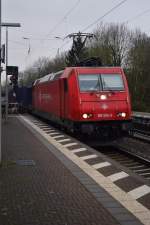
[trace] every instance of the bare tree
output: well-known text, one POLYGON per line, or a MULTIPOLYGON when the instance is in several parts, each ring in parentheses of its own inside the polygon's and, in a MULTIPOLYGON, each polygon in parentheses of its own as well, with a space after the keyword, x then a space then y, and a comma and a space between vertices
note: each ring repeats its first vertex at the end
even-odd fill
POLYGON ((99 27, 94 33, 96 37, 91 46, 94 50, 94 52, 99 53, 100 58, 101 57, 105 64, 116 66, 120 66, 124 65, 128 52, 130 48, 131 36, 132 38, 131 33, 124 24, 105 24, 101 23, 99 27))
POLYGON ((47 74, 61 70, 66 66, 65 61, 66 53, 62 53, 61 55, 57 55, 54 59, 51 60, 45 57, 40 57, 31 67, 27 68, 24 72, 20 73, 19 78, 19 85, 22 86, 31 86, 34 81, 38 78, 45 76, 47 74))
POLYGON ((128 77, 130 88, 131 93, 132 95, 133 105, 135 109, 140 110, 150 110, 150 105, 149 101, 150 97, 150 65, 149 61, 150 57, 150 39, 145 33, 141 33, 138 29, 137 31, 133 33, 132 47, 131 48, 128 55, 128 77))

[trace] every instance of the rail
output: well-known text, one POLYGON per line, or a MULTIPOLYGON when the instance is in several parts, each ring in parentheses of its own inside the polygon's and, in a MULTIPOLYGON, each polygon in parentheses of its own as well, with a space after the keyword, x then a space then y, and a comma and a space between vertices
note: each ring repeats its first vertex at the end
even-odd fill
POLYGON ((114 145, 114 146, 109 149, 111 150, 103 150, 101 151, 103 154, 116 161, 121 165, 126 167, 136 174, 149 181, 150 181, 150 160, 143 156, 135 153, 121 146, 114 145))
POLYGON ((150 113, 138 112, 133 112, 132 120, 133 124, 133 128, 130 133, 130 137, 131 135, 132 137, 141 139, 141 140, 150 142, 150 113))
MULTIPOLYGON (((141 153, 140 154, 135 152, 131 149, 128 149, 124 147, 120 144, 116 143, 115 142, 113 146, 99 146, 94 147, 94 149, 102 153, 112 159, 116 161, 121 165, 131 170, 131 171, 145 179, 148 182, 150 182, 150 156, 149 159, 145 153, 145 155, 141 153)), ((39 121, 34 121, 34 123, 38 125, 44 131, 49 133, 49 123, 46 123, 48 122, 44 120, 44 123, 39 122, 42 121, 39 117, 38 119, 39 121)), ((81 142, 79 143, 83 143, 87 145, 87 142, 82 140, 82 141, 76 137, 70 136, 70 133, 69 136, 75 138, 81 142)), ((63 133, 61 130, 62 135, 66 134, 65 130, 63 133)), ((50 130, 54 130, 52 126, 50 130)), ((32 116, 34 117, 32 118, 37 118, 37 117, 32 116)), ((88 145, 91 147, 89 144, 88 145)))

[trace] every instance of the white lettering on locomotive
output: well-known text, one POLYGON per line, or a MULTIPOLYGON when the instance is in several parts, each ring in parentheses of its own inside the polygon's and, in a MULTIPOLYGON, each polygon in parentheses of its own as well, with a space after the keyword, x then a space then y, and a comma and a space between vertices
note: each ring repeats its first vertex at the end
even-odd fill
POLYGON ((52 100, 52 98, 50 94, 44 94, 40 93, 39 97, 40 101, 44 100, 47 101, 52 100))
POLYGON ((113 115, 111 114, 98 114, 98 118, 106 118, 113 117, 113 115))

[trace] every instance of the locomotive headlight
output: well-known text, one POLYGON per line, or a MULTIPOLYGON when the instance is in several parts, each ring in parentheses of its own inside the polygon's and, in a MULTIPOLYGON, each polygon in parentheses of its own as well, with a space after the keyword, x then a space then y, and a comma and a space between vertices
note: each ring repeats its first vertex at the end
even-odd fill
POLYGON ((81 116, 85 119, 88 119, 92 117, 94 115, 90 113, 86 114, 86 113, 81 116))
POLYGON ((122 117, 126 117, 126 113, 124 112, 122 112, 121 115, 122 117))
POLYGON ((120 118, 121 117, 125 118, 126 117, 126 113, 125 112, 121 112, 117 114, 120 118))
POLYGON ((102 95, 101 94, 100 99, 103 100, 107 99, 107 96, 106 95, 102 95))
POLYGON ((81 116, 85 119, 89 118, 88 117, 88 114, 84 114, 81 116))

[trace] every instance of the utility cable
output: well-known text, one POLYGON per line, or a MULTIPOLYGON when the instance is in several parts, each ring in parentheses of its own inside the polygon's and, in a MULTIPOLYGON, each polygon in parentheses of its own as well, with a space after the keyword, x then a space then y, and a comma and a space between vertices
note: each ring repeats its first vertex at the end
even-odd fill
POLYGON ((115 6, 111 9, 107 11, 104 15, 100 17, 92 23, 88 25, 88 26, 84 28, 82 32, 85 31, 91 27, 96 24, 101 20, 112 12, 123 4, 127 1, 129 0, 124 0, 122 1, 115 6))
POLYGON ((18 45, 26 46, 26 45, 20 42, 8 39, 10 40, 7 41, 14 43, 18 45))
POLYGON ((55 30, 56 30, 59 25, 71 14, 73 10, 77 7, 81 0, 79 0, 72 6, 74 7, 70 7, 72 8, 68 10, 68 11, 58 23, 52 28, 46 36, 50 36, 53 32, 55 30))
MULTIPOLYGON (((109 10, 103 15, 96 20, 92 23, 85 27, 82 31, 83 32, 90 28, 91 27, 96 24, 105 17, 118 8, 123 4, 129 0, 124 0, 122 1, 109 10)), ((70 40, 66 42, 61 46, 60 47, 59 49, 61 49, 70 42, 70 40)))
POLYGON ((142 16, 145 15, 145 14, 150 12, 150 9, 146 10, 145 10, 139 14, 138 14, 132 18, 126 21, 125 23, 128 23, 132 21, 137 19, 142 16))

